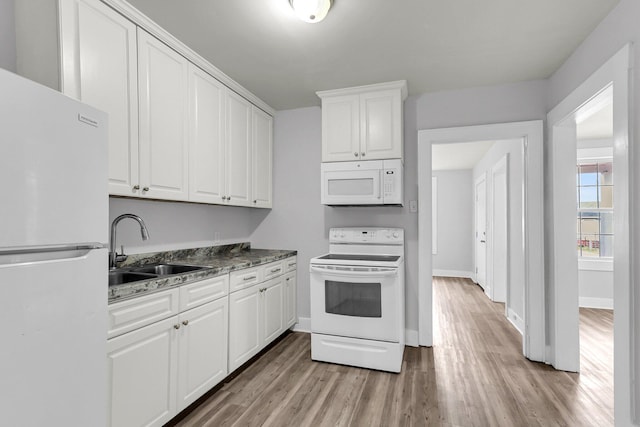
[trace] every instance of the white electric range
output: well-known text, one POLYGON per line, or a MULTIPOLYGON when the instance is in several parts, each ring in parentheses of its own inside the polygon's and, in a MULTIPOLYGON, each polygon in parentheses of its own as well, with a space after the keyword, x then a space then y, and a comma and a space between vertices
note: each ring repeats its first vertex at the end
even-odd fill
POLYGON ((404 348, 404 230, 399 228, 356 227, 352 228, 330 228, 330 248, 328 254, 311 259, 310 264, 312 359, 322 361, 400 373, 404 348))

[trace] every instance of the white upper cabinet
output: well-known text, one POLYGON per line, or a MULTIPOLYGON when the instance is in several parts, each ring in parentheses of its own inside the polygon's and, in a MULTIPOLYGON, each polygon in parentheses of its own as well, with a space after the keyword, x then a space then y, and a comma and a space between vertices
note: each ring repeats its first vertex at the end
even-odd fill
POLYGON ((251 127, 252 111, 252 105, 245 99, 232 91, 228 91, 227 102, 227 114, 226 127, 227 135, 226 158, 228 170, 227 175, 226 203, 238 206, 252 206, 251 187, 252 131, 251 127))
POLYGON ((173 200, 188 200, 188 138, 187 134, 188 124, 188 61, 156 38, 138 28, 138 63, 140 102, 139 108, 140 138, 140 179, 142 195, 146 197, 173 200))
POLYGON ((253 183, 252 187, 253 191, 252 200, 253 207, 268 208, 272 208, 272 153, 273 143, 272 139, 273 131, 273 118, 269 115, 253 105, 252 110, 253 136, 253 166, 252 171, 253 183))
POLYGON ((223 196, 226 201, 225 138, 225 111, 226 89, 224 85, 199 68, 190 63, 189 70, 190 110, 189 179, 189 200, 194 202, 211 203, 223 203, 223 196))
POLYGON ((128 20, 98 0, 60 0, 62 86, 62 92, 108 113, 109 157, 109 194, 129 196, 135 195, 133 188, 138 182, 138 102, 136 26, 128 20))
POLYGON ((322 99, 322 162, 390 159, 403 157, 403 102, 407 95, 406 81, 395 82, 318 92, 318 96, 322 99))

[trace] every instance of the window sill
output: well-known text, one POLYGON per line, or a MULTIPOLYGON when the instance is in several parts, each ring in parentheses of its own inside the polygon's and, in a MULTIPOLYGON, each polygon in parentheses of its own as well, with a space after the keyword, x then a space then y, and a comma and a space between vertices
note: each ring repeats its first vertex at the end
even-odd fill
POLYGON ((613 271, 613 259, 598 259, 578 258, 578 270, 597 271, 613 271))

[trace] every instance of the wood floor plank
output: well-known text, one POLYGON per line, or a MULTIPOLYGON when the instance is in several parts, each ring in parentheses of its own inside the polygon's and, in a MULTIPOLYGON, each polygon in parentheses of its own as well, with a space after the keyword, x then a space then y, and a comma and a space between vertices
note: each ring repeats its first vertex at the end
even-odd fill
POLYGON ((396 374, 312 361, 310 357, 310 336, 302 333, 291 333, 175 425, 183 427, 240 426, 435 426, 452 427, 489 426, 611 426, 613 422, 613 313, 609 310, 580 309, 581 374, 560 372, 546 365, 528 361, 522 355, 522 337, 504 316, 504 304, 492 303, 477 285, 466 279, 434 278, 434 348, 405 348, 402 373, 396 374))

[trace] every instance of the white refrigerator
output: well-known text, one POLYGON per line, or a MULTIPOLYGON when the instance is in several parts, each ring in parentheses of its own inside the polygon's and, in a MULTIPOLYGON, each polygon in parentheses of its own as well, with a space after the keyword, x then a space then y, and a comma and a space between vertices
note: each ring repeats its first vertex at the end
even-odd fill
POLYGON ((107 115, 50 89, 0 69, 0 328, 0 424, 8 426, 86 426, 97 427, 106 425, 106 344, 108 205, 107 174, 107 115))

